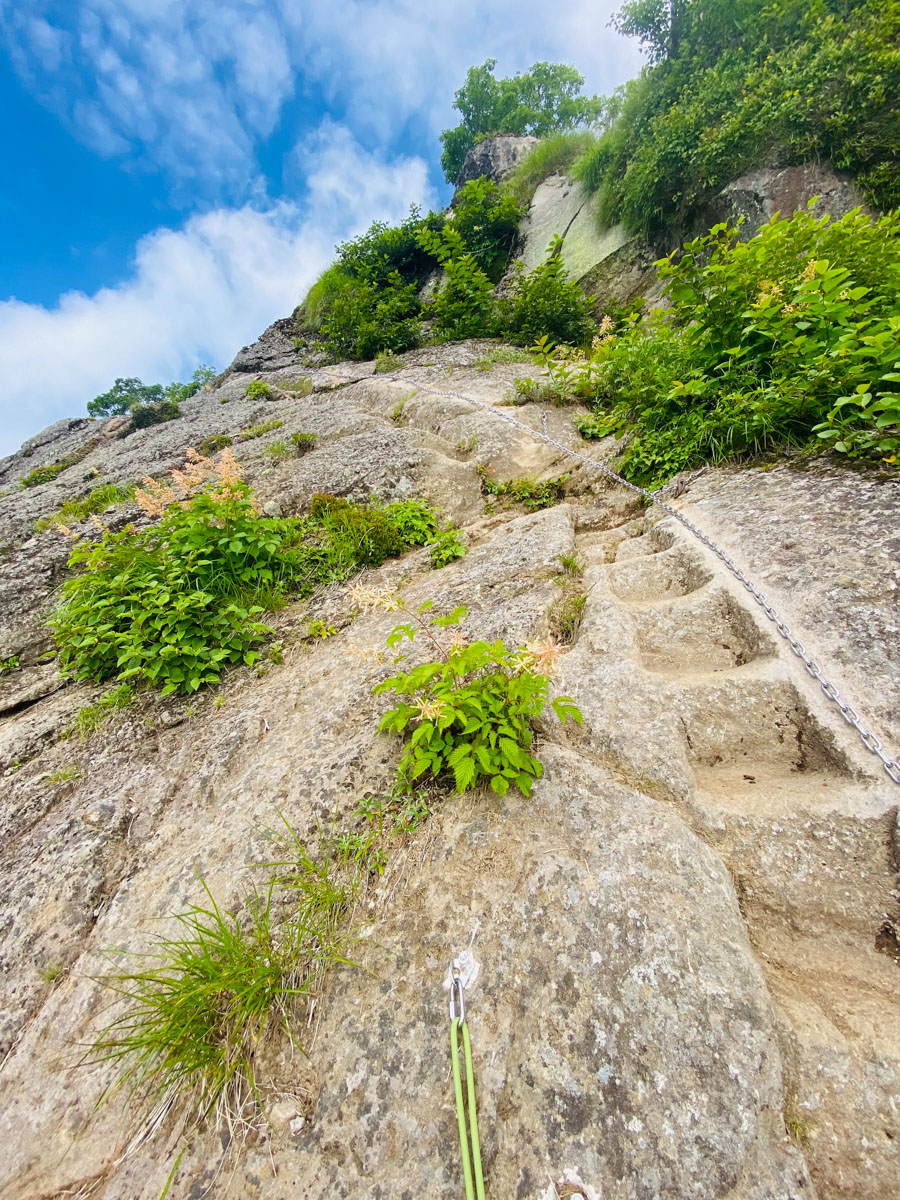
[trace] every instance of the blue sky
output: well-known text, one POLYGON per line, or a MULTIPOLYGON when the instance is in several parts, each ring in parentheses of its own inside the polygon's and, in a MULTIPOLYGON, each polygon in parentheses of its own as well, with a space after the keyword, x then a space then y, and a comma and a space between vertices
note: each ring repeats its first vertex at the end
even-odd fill
POLYGON ((442 206, 450 196, 439 169, 439 131, 457 122, 451 101, 469 66, 494 56, 499 76, 525 70, 537 60, 572 62, 586 75, 586 91, 606 93, 641 69, 637 47, 607 27, 616 3, 562 0, 549 10, 543 0, 459 0, 451 6, 401 0, 0 0, 0 159, 8 165, 0 189, 0 456, 54 420, 83 413, 86 401, 121 375, 140 375, 147 383, 187 377, 201 360, 220 369, 275 318, 288 314, 330 259, 334 243, 362 231, 375 219, 400 220, 411 205, 442 206))

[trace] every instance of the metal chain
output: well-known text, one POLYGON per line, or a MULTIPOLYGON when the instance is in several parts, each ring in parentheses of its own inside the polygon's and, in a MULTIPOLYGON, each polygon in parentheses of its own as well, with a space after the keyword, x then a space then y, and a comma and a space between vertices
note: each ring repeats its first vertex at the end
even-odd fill
MULTIPOLYGON (((659 497, 666 489, 652 492, 628 481, 603 463, 569 448, 546 432, 546 419, 540 432, 497 406, 458 392, 434 388, 414 378, 406 378, 401 382, 410 384, 424 392, 439 396, 447 396, 478 407, 508 422, 529 435, 551 446, 563 454, 597 470, 623 487, 647 499, 677 521, 713 553, 754 599, 796 656, 802 661, 808 674, 818 681, 825 697, 836 706, 846 722, 856 730, 864 747, 879 758, 889 779, 900 785, 900 760, 889 756, 880 738, 864 727, 856 709, 844 700, 835 684, 825 678, 820 665, 807 651, 785 620, 759 588, 721 547, 684 515, 659 497)), ((687 484, 708 468, 704 468, 687 479, 687 484)))

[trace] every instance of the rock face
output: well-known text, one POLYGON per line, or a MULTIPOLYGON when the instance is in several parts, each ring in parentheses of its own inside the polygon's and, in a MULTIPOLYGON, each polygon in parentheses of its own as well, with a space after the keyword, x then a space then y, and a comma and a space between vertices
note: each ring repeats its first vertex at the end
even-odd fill
POLYGON ((744 220, 740 236, 747 241, 757 230, 777 213, 786 216, 805 209, 813 198, 817 198, 815 210, 817 216, 827 214, 837 219, 858 206, 869 212, 864 198, 848 173, 836 171, 826 164, 811 163, 779 169, 764 168, 748 173, 726 186, 705 211, 701 227, 703 231, 716 222, 744 220))
MULTIPOLYGON (((83 449, 52 482, 0 496, 6 551, 0 562, 1 657, 19 654, 22 666, 0 677, 2 911, 0 997, 0 1195, 21 1200, 66 1196, 158 1200, 173 1166, 172 1198, 458 1197, 461 1187, 442 980, 449 957, 469 947, 482 971, 467 995, 488 1195, 540 1200, 575 1194, 612 1200, 877 1200, 900 1193, 900 1031, 897 789, 722 564, 686 532, 535 433, 605 461, 614 445, 580 442, 566 411, 547 405, 508 406, 515 378, 536 369, 515 364, 476 367, 484 342, 433 347, 404 356, 402 371, 376 376, 372 363, 308 370, 294 346, 267 334, 173 422, 105 441, 103 422, 59 423, 0 466, 0 485, 83 449), (306 1055, 275 1035, 258 1050, 264 1122, 236 1137, 200 1125, 182 1140, 179 1109, 162 1116, 152 1139, 132 1142, 123 1094, 109 1095, 110 1067, 73 1065, 107 1018, 107 951, 145 951, 208 886, 222 905, 236 905, 272 854, 262 832, 282 814, 306 837, 327 821, 349 822, 362 796, 386 792, 397 768, 398 742, 375 731, 386 702, 370 689, 392 669, 375 656, 397 616, 359 610, 343 583, 275 616, 284 661, 233 671, 215 696, 139 698, 85 742, 63 736, 79 708, 104 689, 64 683, 39 656, 49 643, 43 621, 66 567, 66 539, 32 525, 102 479, 120 483, 180 466, 186 446, 226 432, 262 503, 287 514, 302 512, 317 490, 358 498, 424 496, 465 529, 468 556, 438 571, 420 549, 367 574, 366 581, 444 610, 466 604, 468 636, 520 645, 546 634, 567 588, 585 597, 582 624, 555 669, 553 690, 573 696, 585 717, 582 728, 541 720, 537 750, 546 770, 529 799, 483 791, 443 799, 420 830, 402 838, 358 902, 353 966, 332 972, 310 1027, 294 1028, 306 1055), (539 512, 500 507, 481 490, 479 466, 502 478, 565 479, 566 502, 539 512), (317 433, 314 451, 274 465, 264 447, 295 432, 317 433), (272 400, 246 400, 247 366, 274 387, 272 400), (302 637, 312 618, 339 631, 322 642, 302 637), (274 419, 280 428, 241 442, 239 431, 274 419), (300 399, 284 389, 303 375, 312 391, 300 399)), ((823 463, 813 471, 710 470, 674 501, 760 581, 847 696, 895 752, 900 740, 896 538, 900 485, 823 463)), ((136 517, 128 506, 103 515, 111 523, 136 517)))
POLYGON ((478 142, 467 153, 456 182, 457 189, 469 181, 481 177, 485 177, 497 184, 503 183, 538 143, 539 139, 529 136, 517 136, 505 134, 498 134, 478 142))
POLYGON ((627 304, 644 293, 655 282, 654 261, 658 256, 642 238, 632 234, 621 224, 602 230, 597 220, 593 198, 581 185, 557 174, 545 180, 537 189, 520 230, 521 247, 520 256, 527 269, 532 269, 542 261, 554 236, 562 237, 562 258, 570 277, 576 280, 594 300, 599 313, 607 306, 627 304))

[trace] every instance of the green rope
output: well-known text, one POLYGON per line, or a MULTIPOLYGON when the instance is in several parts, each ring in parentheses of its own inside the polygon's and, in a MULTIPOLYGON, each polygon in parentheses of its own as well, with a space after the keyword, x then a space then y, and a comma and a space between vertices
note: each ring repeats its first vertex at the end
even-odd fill
POLYGON ((451 1054, 461 1153, 466 1194, 466 1200, 485 1200, 485 1196, 477 1118, 474 1076, 470 1038, 467 1022, 462 1024, 463 1043, 467 1088, 469 1132, 467 1137, 465 1107, 459 1057, 459 1018, 454 1018, 451 1023, 451 1054))

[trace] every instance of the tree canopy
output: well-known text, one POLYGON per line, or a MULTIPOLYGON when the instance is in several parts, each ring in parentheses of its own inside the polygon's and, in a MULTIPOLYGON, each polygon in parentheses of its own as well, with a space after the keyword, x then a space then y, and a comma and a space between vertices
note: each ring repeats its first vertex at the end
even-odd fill
POLYGON ((537 62, 527 72, 498 80, 494 75, 496 59, 488 59, 482 65, 469 68, 464 84, 455 94, 454 106, 463 118, 461 124, 440 134, 443 150, 441 161, 447 180, 455 183, 468 150, 481 139, 499 133, 542 137, 592 123, 600 117, 604 106, 603 98, 581 96, 584 78, 574 67, 559 63, 537 62))
POLYGON ((215 372, 211 366, 201 365, 193 373, 191 380, 187 383, 173 382, 164 388, 161 384, 146 385, 137 377, 117 378, 111 388, 88 402, 87 413, 93 417, 123 415, 140 405, 152 404, 167 399, 177 403, 193 395, 214 378, 215 372))

